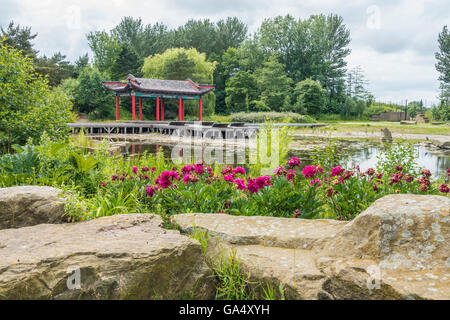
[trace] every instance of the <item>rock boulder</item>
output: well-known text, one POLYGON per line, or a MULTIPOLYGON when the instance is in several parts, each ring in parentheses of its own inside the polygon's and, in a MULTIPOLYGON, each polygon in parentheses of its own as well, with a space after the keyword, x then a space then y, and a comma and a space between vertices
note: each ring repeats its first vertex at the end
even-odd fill
POLYGON ((269 284, 277 287, 281 284, 284 288, 286 297, 292 299, 449 299, 450 292, 450 199, 442 196, 408 195, 389 195, 378 200, 370 207, 350 222, 262 217, 246 217, 221 214, 187 214, 172 216, 172 223, 178 226, 182 232, 193 233, 193 226, 207 232, 209 238, 208 253, 214 259, 224 251, 234 251, 241 262, 244 271, 249 274, 251 280, 263 286, 269 284))
POLYGON ((63 220, 62 216, 64 213, 64 202, 59 196, 62 190, 44 186, 16 186, 18 187, 0 188, 0 229, 29 226, 45 223, 61 223, 63 220))
POLYGON ((61 224, 45 224, 17 229, 0 230, 0 298, 7 299, 173 299, 193 296, 198 299, 215 297, 215 282, 213 274, 204 261, 200 243, 174 230, 165 230, 161 217, 150 214, 127 214, 101 218, 85 222, 61 224))

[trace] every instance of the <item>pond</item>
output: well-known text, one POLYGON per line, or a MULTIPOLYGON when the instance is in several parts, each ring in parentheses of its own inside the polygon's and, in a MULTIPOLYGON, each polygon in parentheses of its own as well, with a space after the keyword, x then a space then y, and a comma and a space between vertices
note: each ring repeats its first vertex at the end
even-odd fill
MULTIPOLYGON (((347 167, 353 167, 359 165, 362 171, 371 168, 375 168, 378 160, 378 156, 383 154, 383 146, 380 142, 341 139, 335 141, 339 144, 340 156, 348 158, 347 167)), ((450 166, 450 150, 443 150, 424 144, 415 144, 414 146, 418 153, 418 166, 422 168, 427 168, 435 175, 443 174, 450 166)), ((142 152, 155 153, 159 150, 163 152, 166 158, 171 158, 174 145, 169 144, 138 141, 140 142, 127 142, 121 152, 130 155, 142 153, 142 152)), ((306 139, 295 143, 289 151, 289 156, 295 156, 299 158, 304 165, 311 164, 311 157, 314 147, 322 147, 326 146, 326 140, 318 138, 316 139, 306 139)), ((204 151, 201 147, 197 147, 196 152, 192 146, 190 148, 193 157, 199 159, 204 151)), ((185 145, 184 150, 176 152, 181 155, 190 149, 185 145)), ((238 161, 238 156, 234 155, 234 164, 243 164, 238 161)), ((248 148, 245 152, 245 162, 248 162, 248 148)), ((240 151, 238 146, 234 152, 244 152, 242 146, 240 151)), ((230 152, 226 149, 222 149, 223 153, 230 152)))

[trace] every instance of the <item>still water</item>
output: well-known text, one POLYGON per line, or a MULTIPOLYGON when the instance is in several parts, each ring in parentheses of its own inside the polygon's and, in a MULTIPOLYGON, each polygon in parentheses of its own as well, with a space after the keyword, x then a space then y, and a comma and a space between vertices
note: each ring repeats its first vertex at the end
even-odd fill
MULTIPOLYGON (((350 168, 359 165, 362 171, 366 170, 369 168, 375 168, 378 161, 378 157, 383 155, 382 144, 374 142, 357 142, 345 140, 338 140, 341 154, 349 159, 346 167, 350 168)), ((418 144, 414 146, 418 155, 417 165, 421 168, 427 168, 435 175, 442 175, 450 166, 450 150, 441 150, 425 145, 418 144)), ((128 143, 122 152, 129 155, 141 153, 145 151, 149 153, 154 153, 161 149, 166 158, 171 158, 173 146, 160 144, 136 142, 137 143, 128 143)), ((311 156, 313 152, 307 148, 303 150, 301 148, 289 151, 289 156, 296 156, 301 160, 303 165, 311 164, 311 156)), ((201 150, 196 152, 192 150, 193 158, 196 155, 201 154, 201 150)), ((246 151, 246 161, 248 161, 248 151, 246 151)), ((244 164, 241 162, 235 161, 236 164, 244 164)), ((309 142, 304 142, 306 146, 309 142)))

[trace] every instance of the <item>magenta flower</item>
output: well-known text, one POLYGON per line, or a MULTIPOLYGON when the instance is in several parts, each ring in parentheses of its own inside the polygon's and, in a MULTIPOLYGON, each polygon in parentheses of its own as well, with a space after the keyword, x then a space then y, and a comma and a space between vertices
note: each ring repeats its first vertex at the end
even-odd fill
POLYGON ((426 177, 430 177, 432 175, 430 171, 430 170, 424 168, 424 169, 421 170, 422 175, 426 177))
POLYGON ((137 174, 138 170, 139 171, 138 167, 132 167, 132 170, 134 174, 137 174))
POLYGON ((305 177, 306 178, 310 178, 314 177, 314 176, 317 172, 316 173, 316 168, 317 167, 308 165, 304 169, 303 167, 302 173, 305 177))
POLYGON ((232 174, 227 174, 229 175, 224 175, 224 179, 225 181, 233 183, 234 182, 234 178, 232 174))
POLYGON ((291 157, 287 164, 288 164, 289 167, 293 167, 300 166, 300 161, 299 159, 295 157, 291 157))
POLYGON ((169 172, 169 177, 173 178, 171 179, 174 180, 178 180, 179 178, 178 172, 172 170, 172 171, 169 172))
POLYGON ((278 167, 278 168, 274 170, 274 173, 278 176, 280 176, 284 174, 285 172, 285 168, 282 166, 278 167))
POLYGON ((341 175, 339 174, 345 170, 339 166, 332 168, 331 173, 332 176, 336 176, 341 175))
POLYGON ((199 175, 201 175, 205 172, 204 168, 204 164, 200 163, 198 164, 194 164, 194 168, 195 172, 199 175))
POLYGON ((288 170, 287 174, 286 175, 286 179, 291 182, 293 182, 293 178, 297 175, 297 172, 293 170, 288 170))
POLYGON ((247 183, 247 190, 252 194, 256 192, 260 189, 257 183, 256 184, 256 179, 249 179, 247 183))
POLYGON ((149 170, 149 168, 145 166, 144 165, 141 169, 142 172, 148 172, 149 170))
POLYGON ((113 181, 116 181, 118 179, 118 175, 117 174, 113 174, 111 177, 112 182, 113 181))
POLYGON ((271 176, 267 176, 267 175, 265 176, 261 176, 256 179, 256 182, 260 189, 266 186, 271 185, 272 181, 271 180, 271 176))
POLYGON ((238 190, 244 190, 246 189, 245 180, 243 179, 236 179, 235 181, 234 179, 234 183, 236 184, 238 190))
POLYGON ((237 174, 238 173, 242 175, 245 175, 245 169, 239 166, 237 167, 233 170, 234 175, 235 174, 237 174))
POLYGON ((189 173, 193 171, 193 166, 189 165, 187 165, 182 168, 182 173, 185 174, 189 173))
POLYGON ((430 180, 426 177, 420 177, 416 180, 421 184, 423 184, 427 186, 430 185, 430 180))
POLYGON ((147 186, 146 191, 147 195, 150 197, 152 197, 157 190, 159 189, 158 186, 147 186))
POLYGON ((106 187, 107 185, 105 182, 101 181, 100 183, 101 187, 106 187))
POLYGON ((160 187, 164 189, 168 187, 172 184, 173 180, 178 180, 179 177, 177 172, 172 170, 173 171, 166 171, 162 172, 160 176, 155 179, 155 183, 159 185, 160 187))
POLYGON ((314 185, 316 184, 318 188, 319 187, 321 186, 321 180, 320 180, 316 178, 316 179, 310 181, 311 185, 315 186, 314 185))
POLYGON ((231 166, 227 166, 223 171, 222 169, 222 174, 224 175, 229 174, 233 172, 233 168, 231 166))
POLYGON ((437 189, 441 192, 444 193, 448 193, 450 192, 450 188, 445 184, 443 184, 437 189))
POLYGON ((183 178, 183 182, 186 184, 188 184, 189 180, 190 174, 186 174, 183 178))
POLYGON ((335 191, 332 187, 328 187, 326 191, 327 195, 327 197, 331 198, 332 196, 335 192, 335 191))

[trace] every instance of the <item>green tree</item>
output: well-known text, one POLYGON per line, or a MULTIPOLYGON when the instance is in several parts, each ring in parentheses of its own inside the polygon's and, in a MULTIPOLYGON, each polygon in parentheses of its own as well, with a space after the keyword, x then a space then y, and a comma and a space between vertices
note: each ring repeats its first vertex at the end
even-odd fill
POLYGON ((89 65, 89 58, 87 52, 85 55, 81 56, 78 57, 74 64, 74 77, 77 78, 81 72, 85 67, 89 65))
POLYGON ((418 101, 413 101, 409 102, 407 108, 409 115, 413 118, 415 118, 418 112, 424 112, 425 110, 422 100, 418 101))
POLYGON ((175 31, 176 45, 187 49, 191 48, 195 48, 200 52, 205 53, 208 57, 211 53, 216 52, 216 38, 215 25, 209 19, 199 20, 193 20, 191 19, 184 25, 180 27, 175 31))
POLYGON ((239 63, 237 55, 237 49, 233 47, 229 47, 223 54, 214 72, 215 89, 216 99, 216 113, 227 114, 230 110, 225 101, 226 97, 226 84, 229 78, 239 70, 239 63))
POLYGON ((111 76, 111 70, 117 60, 119 56, 121 51, 121 47, 118 40, 115 36, 109 34, 103 31, 102 32, 96 31, 97 32, 92 32, 87 35, 88 43, 91 49, 94 54, 94 66, 97 67, 100 72, 106 72, 111 76))
POLYGON ((294 106, 296 112, 309 115, 316 115, 320 114, 323 110, 325 106, 326 96, 326 91, 322 87, 319 82, 315 81, 311 79, 306 79, 296 84, 294 91, 296 98, 296 102, 294 106))
POLYGON ((256 105, 263 109, 275 111, 286 111, 290 109, 290 105, 286 105, 286 97, 290 95, 292 82, 294 81, 288 77, 285 71, 285 66, 279 62, 275 56, 271 56, 268 61, 263 63, 263 67, 256 70, 255 73, 258 89, 260 93, 260 103, 256 105))
POLYGON ((348 28, 344 25, 342 17, 331 14, 327 15, 314 15, 306 20, 296 20, 290 15, 277 17, 264 20, 259 31, 255 35, 254 40, 266 55, 277 55, 280 62, 284 64, 286 73, 296 82, 309 78, 319 81, 327 92, 328 98, 327 104, 332 104, 332 101, 343 101, 345 97, 345 74, 346 63, 345 59, 350 52, 348 46, 350 42, 350 34, 348 28))
POLYGON ((243 41, 245 40, 247 33, 248 28, 247 25, 236 17, 229 17, 225 20, 219 20, 216 24, 215 32, 216 34, 216 38, 215 53, 220 56, 227 50, 230 48, 238 48, 243 41))
POLYGON ((439 52, 435 52, 435 57, 437 61, 436 66, 435 64, 436 69, 440 74, 439 79, 441 83, 440 86, 441 93, 440 96, 442 105, 449 108, 450 102, 450 34, 448 30, 447 26, 444 26, 442 32, 438 35, 439 52))
MULTIPOLYGON (((144 60, 144 64, 142 68, 143 76, 147 78, 160 79, 184 80, 189 78, 198 83, 213 83, 213 74, 217 63, 207 61, 205 53, 200 53, 194 48, 189 49, 181 48, 173 48, 167 50, 163 53, 149 56, 144 60)), ((203 115, 209 115, 215 112, 215 96, 213 92, 207 93, 203 105, 203 115)), ((198 115, 198 102, 187 101, 185 105, 186 114, 194 116, 198 115)), ((168 100, 166 110, 170 110, 170 104, 175 102, 168 100)))
POLYGON ((100 72, 96 67, 92 68, 88 66, 83 69, 78 79, 78 86, 75 85, 74 92, 74 99, 76 107, 79 112, 86 113, 92 118, 108 118, 114 111, 114 94, 109 90, 103 88, 102 83, 108 75, 100 72))
POLYGON ((51 87, 57 86, 65 79, 73 76, 74 72, 74 66, 70 62, 65 60, 67 57, 59 52, 53 55, 52 57, 48 58, 45 55, 41 57, 35 59, 35 66, 37 72, 44 76, 48 75, 48 82, 51 87))
POLYGON ((216 66, 216 62, 210 62, 206 61, 206 55, 197 51, 195 48, 188 49, 180 48, 173 48, 167 50, 161 54, 152 55, 146 58, 143 65, 142 70, 144 77, 159 79, 173 79, 172 76, 178 78, 173 80, 179 80, 182 78, 178 73, 179 61, 181 60, 191 65, 194 64, 194 68, 190 69, 190 73, 185 72, 183 71, 182 75, 195 81, 201 83, 213 83, 213 73, 216 66), (188 60, 192 62, 187 62, 188 60))
POLYGON ((361 100, 367 101, 370 97, 370 93, 367 88, 366 88, 369 82, 366 80, 361 66, 358 66, 348 71, 346 80, 347 94, 349 96, 361 100))
POLYGON ((8 148, 13 144, 23 144, 30 138, 37 142, 44 130, 55 139, 68 135, 68 128, 67 123, 74 120, 74 115, 71 111, 72 104, 61 90, 50 91, 46 80, 36 73, 31 59, 20 54, 20 51, 1 42, 0 54, 0 144, 8 148))
POLYGON ((140 65, 138 57, 131 48, 129 48, 127 44, 122 44, 121 49, 116 61, 115 60, 113 64, 110 69, 110 75, 112 80, 121 80, 125 78, 128 74, 132 74, 138 77, 141 75, 140 65))
POLYGON ((31 41, 35 39, 38 33, 32 34, 31 27, 20 27, 20 25, 14 26, 14 22, 12 20, 5 31, 2 27, 1 30, 1 36, 0 38, 4 39, 5 43, 12 47, 22 51, 22 54, 34 59, 37 57, 38 52, 32 47, 34 46, 31 41))
POLYGON ((227 113, 235 112, 248 111, 252 111, 253 109, 254 101, 258 98, 257 91, 257 84, 256 79, 254 75, 248 71, 239 71, 227 80, 225 89, 226 95, 225 101, 227 108, 227 113))
POLYGON ((195 74, 195 62, 191 59, 188 56, 185 51, 179 51, 176 55, 167 59, 164 63, 163 69, 162 71, 167 79, 178 80, 185 80, 195 74))

